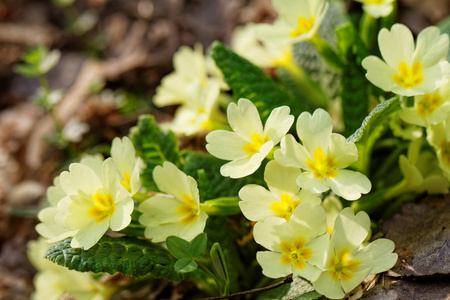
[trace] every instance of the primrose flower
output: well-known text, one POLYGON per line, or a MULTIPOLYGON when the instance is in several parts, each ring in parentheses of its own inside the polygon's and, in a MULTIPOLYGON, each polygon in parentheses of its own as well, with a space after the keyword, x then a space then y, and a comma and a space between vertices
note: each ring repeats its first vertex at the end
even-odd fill
POLYGON ((111 154, 120 176, 120 182, 125 189, 132 195, 139 191, 141 186, 140 175, 140 166, 141 162, 140 158, 136 157, 135 149, 131 141, 128 137, 123 137, 122 139, 116 138, 112 141, 111 154))
POLYGON ((289 44, 281 45, 268 39, 262 40, 256 38, 256 31, 262 26, 268 26, 265 24, 258 24, 250 23, 243 26, 239 27, 234 30, 231 43, 232 47, 235 52, 261 68, 267 68, 282 67, 291 64, 295 64, 293 56, 293 45, 289 44))
POLYGON ((116 288, 104 285, 93 278, 90 273, 79 272, 74 270, 70 270, 65 267, 56 264, 44 258, 45 252, 49 249, 52 244, 46 242, 42 239, 30 241, 27 243, 28 249, 27 254, 30 261, 38 272, 35 276, 34 281, 35 292, 32 294, 31 299, 36 300, 57 300, 65 298, 64 294, 80 300, 107 300, 114 294, 116 288))
POLYGON ((368 14, 374 18, 386 17, 387 16, 392 12, 394 8, 394 4, 395 0, 354 0, 363 4, 362 7, 363 11, 368 14))
POLYGON ((254 173, 259 167, 263 160, 287 132, 290 128, 294 120, 293 116, 289 115, 290 109, 286 106, 279 107, 274 109, 269 116, 263 129, 261 119, 255 106, 250 100, 244 99, 239 99, 238 104, 230 103, 227 110, 228 121, 234 132, 222 130, 217 130, 210 133, 206 136, 207 143, 206 148, 209 153, 219 158, 232 161, 222 166, 220 170, 221 174, 226 177, 237 178, 243 177, 254 173))
POLYGON ((220 96, 220 88, 218 84, 211 84, 206 88, 202 88, 199 83, 194 83, 187 89, 186 96, 187 100, 185 104, 178 108, 172 121, 173 122, 168 123, 168 128, 176 133, 189 135, 205 130, 210 131, 221 128, 226 127, 227 124, 225 115, 219 109, 217 100, 220 96))
POLYGON ((297 142, 293 136, 289 134, 284 137, 281 142, 281 149, 275 151, 274 156, 276 161, 286 167, 295 167, 305 170, 297 177, 297 183, 301 188, 310 190, 313 193, 321 193, 330 189, 338 195, 348 200, 355 200, 361 197, 361 193, 368 193, 371 188, 371 184, 367 177, 361 173, 344 169, 354 162, 358 159, 358 153, 355 144, 347 142, 345 138, 340 134, 332 133, 332 120, 330 115, 323 109, 317 109, 312 116, 307 112, 302 113, 298 119, 296 129, 302 145, 297 142))
POLYGON ((419 95, 414 97, 414 107, 407 107, 399 112, 399 117, 406 122, 420 126, 425 127, 429 124, 437 124, 445 121, 450 114, 450 82, 447 83, 430 94, 419 95))
POLYGON ((447 83, 450 75, 450 65, 446 58, 449 47, 449 37, 445 34, 440 34, 439 28, 432 26, 426 28, 418 34, 416 47, 414 44, 414 39, 412 33, 405 25, 399 24, 394 24, 390 31, 384 28, 379 32, 378 39, 381 54, 384 61, 374 56, 367 57, 362 61, 362 65, 367 71, 366 76, 370 82, 377 86, 385 91, 391 91, 397 94, 405 96, 412 96, 432 93, 437 88, 447 83))
POLYGON ((261 186, 252 184, 244 186, 239 192, 239 196, 242 200, 239 205, 245 217, 252 221, 260 221, 270 216, 283 218, 288 221, 296 208, 303 202, 307 202, 313 205, 320 205, 321 199, 307 190, 301 190, 295 181, 301 172, 298 168, 288 167, 284 167, 280 165, 275 161, 270 161, 266 166, 264 175, 264 179, 269 189, 267 190, 261 186))
POLYGON ((37 224, 35 228, 37 232, 49 242, 53 243, 54 242, 59 241, 71 236, 73 236, 78 232, 75 230, 71 231, 64 225, 60 225, 56 222, 55 218, 58 213, 57 205, 60 200, 67 196, 63 189, 61 188, 59 176, 54 179, 54 185, 48 188, 46 193, 48 202, 51 206, 41 209, 38 214, 38 218, 41 223, 37 224))
POLYGON ((200 44, 196 44, 194 50, 186 46, 182 46, 174 55, 173 61, 174 65, 174 72, 171 73, 163 78, 161 84, 157 89, 153 101, 156 106, 160 107, 178 104, 183 104, 187 101, 186 96, 186 91, 189 87, 189 85, 195 82, 199 83, 202 87, 206 87, 213 83, 218 84, 223 88, 227 88, 217 67, 212 63, 210 58, 204 56, 202 47, 200 44))
POLYGON ((294 276, 300 276, 308 280, 313 281, 317 279, 321 272, 324 263, 325 253, 328 248, 329 240, 329 236, 326 232, 326 215, 323 209, 320 205, 316 205, 312 206, 308 203, 302 203, 294 212, 288 222, 283 218, 270 217, 261 222, 255 224, 253 233, 256 242, 271 251, 261 251, 257 252, 257 261, 262 267, 264 275, 271 278, 278 278, 293 273, 294 276))
POLYGON ((360 212, 354 216, 352 209, 348 207, 341 211, 336 219, 333 234, 332 234, 325 262, 324 270, 320 275, 317 280, 313 281, 313 286, 318 293, 322 294, 331 299, 339 299, 344 297, 346 293, 350 292, 364 280, 368 275, 375 274, 386 271, 392 267, 396 262, 398 257, 397 253, 392 253, 395 247, 394 243, 387 239, 378 239, 363 248, 362 244, 368 235, 370 228, 370 220, 368 215, 364 212, 360 212))
POLYGON ((66 171, 60 174, 60 182, 61 190, 67 195, 58 202, 57 207, 58 212, 55 216, 55 221, 59 226, 67 228, 67 230, 76 232, 71 242, 71 247, 88 249, 95 245, 98 241, 108 229, 115 231, 123 230, 131 221, 131 214, 134 207, 134 203, 128 192, 120 183, 118 171, 112 158, 109 158, 104 161, 92 159, 86 162, 86 164, 78 163, 72 163, 69 167, 69 172, 66 171))
POLYGON ((259 27, 256 33, 258 38, 262 40, 269 39, 278 44, 281 45, 289 43, 293 44, 299 42, 313 39, 315 36, 328 8, 328 3, 324 0, 272 0, 272 3, 279 16, 272 26, 268 24, 259 27))
POLYGON ((145 233, 145 237, 150 239, 154 242, 163 242, 169 236, 174 235, 187 240, 191 240, 200 233, 203 232, 208 215, 201 210, 199 199, 199 192, 195 179, 185 174, 173 164, 167 161, 161 166, 157 166, 153 172, 153 177, 155 182, 159 189, 169 195, 158 194, 143 202, 139 205, 139 210, 143 213, 139 219, 140 223, 146 226, 145 233))

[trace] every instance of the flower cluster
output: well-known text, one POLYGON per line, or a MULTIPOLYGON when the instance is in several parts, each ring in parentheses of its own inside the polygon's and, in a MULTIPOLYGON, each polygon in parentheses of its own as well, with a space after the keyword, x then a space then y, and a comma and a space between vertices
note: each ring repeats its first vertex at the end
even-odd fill
POLYGON ((226 121, 219 107, 219 103, 225 96, 221 94, 221 90, 226 90, 228 87, 223 81, 222 75, 209 56, 204 56, 202 46, 198 43, 194 49, 184 46, 181 47, 173 57, 175 71, 163 78, 161 85, 157 89, 156 93, 153 99, 154 104, 159 107, 171 105, 180 105, 176 113, 172 122, 165 125, 176 133, 190 135, 200 131, 208 131, 224 127, 226 127, 226 121))
POLYGON ((68 237, 73 237, 71 247, 88 249, 95 245, 107 230, 119 231, 128 226, 131 221, 131 214, 134 208, 133 195, 140 188, 139 169, 140 159, 136 158, 134 148, 129 138, 125 137, 121 141, 118 137, 114 140, 111 152, 113 157, 103 160, 99 157, 86 157, 79 163, 74 163, 69 166, 69 170, 62 173, 55 180, 54 185, 48 189, 47 196, 51 206, 41 210, 38 216, 41 223, 36 226, 36 231, 50 242, 55 242, 68 237))
MULTIPOLYGON (((240 190, 239 195, 242 200, 239 204, 243 214, 250 220, 257 222, 254 228, 254 240, 270 251, 257 252, 257 259, 263 269, 263 274, 274 279, 291 273, 311 281, 319 292, 329 297, 339 298, 362 282, 368 274, 382 272, 393 266, 398 256, 392 253, 394 246, 390 240, 380 240, 361 250, 360 246, 369 233, 369 217, 363 212, 354 217, 350 208, 341 211, 338 215, 330 213, 329 221, 318 194, 331 189, 334 193, 348 200, 355 200, 371 190, 371 184, 366 176, 358 172, 345 169, 359 158, 355 144, 347 142, 343 136, 332 132, 332 119, 326 111, 319 109, 312 114, 305 112, 300 115, 297 121, 297 133, 302 144, 298 143, 291 134, 281 137, 281 148, 275 151, 273 160, 266 164, 264 179, 269 189, 254 184, 246 185, 240 190), (382 256, 383 266, 369 263, 373 257, 382 256), (359 236, 345 234, 354 227, 361 227, 359 236), (385 247, 377 247, 381 242, 385 247)), ((224 159, 235 159, 239 165, 248 164, 253 167, 242 174, 234 174, 235 178, 245 176, 255 171, 267 154, 280 139, 281 127, 286 134, 292 123, 285 117, 278 121, 279 134, 275 140, 263 132, 270 132, 273 117, 271 113, 263 131, 260 121, 256 127, 251 122, 256 119, 252 114, 257 114, 256 108, 249 100, 241 99, 238 104, 238 108, 246 106, 246 110, 228 109, 228 117, 235 132, 217 131, 210 133, 207 137, 207 148, 210 153, 224 159), (222 153, 234 153, 232 157, 222 153), (224 148, 236 150, 225 152, 224 148), (251 163, 257 156, 257 163, 251 163), (251 147, 253 151, 245 151, 251 147)), ((223 166, 221 170, 222 175, 228 175, 226 167, 229 163, 223 166)), ((273 110, 273 114, 277 113, 282 107, 273 110)), ((240 168, 241 173, 247 168, 240 168)))
MULTIPOLYGON (((283 80, 261 88, 260 81, 267 78, 265 73, 221 45, 224 55, 216 59, 219 66, 245 64, 246 70, 222 74, 200 45, 192 49, 183 45, 174 56, 174 72, 164 77, 152 101, 158 107, 178 105, 172 121, 160 126, 174 131, 177 135, 161 130, 155 122, 139 123, 129 136, 112 140, 111 157, 87 156, 61 173, 47 191, 48 206, 39 212, 36 230, 50 244, 71 237, 70 247, 88 251, 110 230, 135 237, 139 244, 153 255, 166 254, 174 259, 164 265, 164 258, 154 263, 162 277, 191 272, 199 267, 213 278, 221 293, 228 295, 230 280, 226 267, 227 258, 239 260, 240 251, 222 251, 218 237, 206 237, 205 232, 234 236, 227 241, 228 245, 246 235, 245 241, 236 243, 241 247, 253 237, 260 251, 246 249, 262 268, 262 274, 273 279, 291 275, 305 278, 318 293, 332 299, 342 298, 358 286, 367 276, 386 271, 397 263, 394 242, 380 237, 371 242, 371 220, 365 210, 385 208, 391 200, 408 192, 436 194, 448 194, 450 187, 450 65, 448 61, 449 37, 434 26, 424 29, 415 40, 412 33, 404 24, 394 24, 390 29, 382 28, 377 37, 382 60, 372 54, 362 59, 359 55, 369 52, 376 35, 369 36, 377 22, 372 18, 383 18, 393 13, 396 0, 355 0, 363 4, 362 28, 358 38, 353 26, 341 26, 335 46, 319 36, 319 28, 334 4, 325 0, 271 0, 279 15, 273 24, 250 24, 236 31, 233 37, 233 47, 236 52, 262 68, 283 68, 298 88, 290 88, 283 80), (360 101, 378 100, 379 104, 359 126, 344 122, 334 129, 349 126, 354 133, 347 139, 332 129, 342 118, 336 103, 349 110, 346 97, 356 89, 340 86, 344 91, 340 97, 332 96, 322 90, 323 82, 315 82, 294 59, 295 43, 307 41, 312 44, 326 64, 319 64, 345 82, 358 83, 365 96, 377 87, 382 89, 360 101), (177 147, 177 137, 205 132, 207 153, 181 152, 177 147), (397 148, 388 160, 378 156, 381 166, 369 164, 375 143, 380 149, 394 143, 376 143, 383 138, 382 133, 409 145, 397 148), (236 214, 246 218, 253 227, 249 234, 241 227, 236 235, 223 220, 224 216, 236 214), (272 87, 278 96, 294 99, 293 95, 304 95, 305 106, 298 107, 276 104, 267 95, 272 87), (349 70, 358 70, 360 77, 352 81, 349 70), (400 182, 385 187, 392 177, 400 182), (259 111, 271 113, 262 121, 259 111), (379 197, 364 196, 373 189, 379 197), (341 39, 352 37, 355 45, 341 39), (398 167, 386 178, 384 172, 398 167), (234 100, 223 77, 233 90, 234 100), (395 94, 391 100, 385 100, 391 93, 395 94), (264 167, 264 175, 256 172, 264 167)), ((107 299, 112 292, 88 276, 68 274, 60 279, 49 267, 44 267, 30 254, 40 272, 35 284, 39 288, 45 280, 53 286, 52 293, 59 297, 66 292, 75 297, 82 293, 93 299, 107 299), (77 282, 78 290, 70 285, 68 281, 77 282)), ((36 292, 37 298, 51 297, 40 287, 36 292)), ((30 253, 34 252, 39 245, 30 243, 30 253)), ((199 286, 211 284, 205 279, 199 286)))

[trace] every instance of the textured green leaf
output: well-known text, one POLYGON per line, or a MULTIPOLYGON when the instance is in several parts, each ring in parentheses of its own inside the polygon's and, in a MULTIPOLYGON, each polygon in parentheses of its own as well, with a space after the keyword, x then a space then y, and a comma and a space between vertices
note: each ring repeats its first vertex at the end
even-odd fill
POLYGON ((191 248, 191 244, 187 241, 179 237, 175 236, 169 236, 166 240, 166 245, 170 254, 172 254, 175 258, 179 259, 188 258, 192 259, 191 248))
MULTIPOLYGON (((265 184, 263 178, 264 164, 253 174, 244 178, 236 179, 232 179, 228 177, 223 177, 220 173, 220 167, 227 162, 207 154, 191 152, 184 152, 184 172, 198 180, 198 170, 203 169, 206 176, 213 188, 208 195, 207 199, 226 197, 237 197, 239 190, 245 185, 251 183, 259 184, 264 186, 265 184)), ((202 178, 202 182, 206 180, 205 178, 202 178)))
POLYGON ((294 97, 280 87, 259 68, 235 53, 218 42, 215 42, 212 47, 211 55, 224 75, 226 83, 228 84, 237 98, 246 98, 252 101, 257 108, 263 121, 267 119, 271 111, 275 108, 283 105, 287 105, 291 107, 291 114, 298 115, 307 108, 306 104, 293 98, 294 97))
POLYGON ((342 57, 346 57, 347 62, 342 70, 341 85, 341 103, 343 115, 343 119, 345 128, 344 135, 347 136, 354 132, 361 124, 368 112, 369 92, 369 88, 370 84, 365 77, 365 71, 361 66, 360 61, 368 54, 352 23, 349 22, 344 25, 336 29, 338 40, 337 45, 342 57))
POLYGON ((175 271, 182 273, 187 273, 195 271, 198 267, 198 265, 195 261, 190 258, 182 258, 177 261, 174 266, 175 271))
POLYGON ((370 134, 377 126, 381 126, 386 125, 386 121, 394 114, 400 109, 400 103, 398 97, 394 97, 379 104, 375 107, 363 121, 361 125, 347 140, 349 142, 359 142, 367 139, 370 134))
POLYGON ((107 236, 103 236, 98 243, 88 250, 84 250, 70 247, 71 238, 66 239, 56 243, 46 252, 45 257, 53 262, 66 267, 72 270, 76 270, 82 272, 92 272, 96 273, 103 272, 114 274, 118 272, 125 275, 136 277, 148 274, 156 278, 165 278, 169 280, 178 281, 183 280, 185 276, 176 272, 174 266, 176 259, 172 257, 168 251, 159 245, 146 241, 140 240, 133 238, 114 238, 107 236))
POLYGON ((136 154, 143 159, 145 166, 142 172, 141 176, 144 187, 150 190, 159 190, 153 180, 153 169, 158 165, 162 165, 165 161, 169 161, 173 163, 179 168, 181 164, 180 155, 178 149, 178 142, 174 132, 164 133, 158 126, 153 116, 149 115, 142 115, 139 119, 137 126, 130 129, 130 137, 136 150, 136 154))
POLYGON ((368 174, 371 161, 370 156, 374 145, 383 132, 388 123, 389 119, 400 110, 401 106, 398 96, 380 103, 376 106, 363 121, 360 128, 355 131, 346 141, 351 142, 358 143, 359 159, 355 167, 360 171, 366 174, 368 174))

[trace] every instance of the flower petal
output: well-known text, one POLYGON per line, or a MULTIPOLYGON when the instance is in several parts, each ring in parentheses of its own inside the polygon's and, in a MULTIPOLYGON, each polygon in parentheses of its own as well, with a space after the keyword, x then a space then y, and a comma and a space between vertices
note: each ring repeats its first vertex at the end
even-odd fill
POLYGON ((335 244, 335 249, 342 249, 347 248, 351 252, 357 250, 366 238, 369 232, 370 226, 370 219, 368 215, 363 211, 359 212, 355 216, 353 211, 349 206, 341 211, 335 221, 334 230, 332 238, 335 244))
POLYGON ((331 132, 332 134, 332 121, 331 117, 328 112, 322 109, 316 109, 312 115, 308 112, 303 112, 298 118, 296 127, 298 136, 309 153, 314 153, 315 150, 320 147, 324 152, 328 148, 331 132))
POLYGON ((267 120, 264 129, 264 133, 275 143, 273 144, 278 144, 283 137, 284 137, 291 127, 295 119, 294 116, 290 115, 290 108, 287 106, 281 106, 283 107, 278 107, 272 110, 267 120))
POLYGON ((308 153, 304 147, 298 143, 292 135, 289 134, 282 138, 281 143, 281 149, 276 150, 274 154, 275 160, 281 165, 285 167, 290 167, 308 169, 307 163, 306 162, 309 157, 308 153))
POLYGON ((97 243, 107 230, 109 226, 109 219, 99 223, 95 221, 93 221, 86 226, 80 229, 78 232, 73 238, 71 242, 71 248, 81 248, 85 250, 89 249, 97 243))
POLYGON ((325 179, 316 178, 312 172, 304 172, 298 176, 297 180, 297 184, 303 189, 309 190, 313 193, 322 193, 330 189, 329 182, 325 179))
POLYGON ((258 262, 261 266, 263 270, 264 275, 270 278, 274 278, 285 277, 291 273, 291 265, 286 264, 282 263, 281 258, 282 254, 268 251, 257 251, 256 257, 258 262))
POLYGON ((368 193, 371 189, 371 183, 369 179, 363 174, 355 171, 345 170, 339 170, 337 176, 332 178, 326 178, 326 182, 327 181, 332 191, 338 195, 348 200, 356 200, 360 198, 362 194, 368 193))
POLYGON ((209 133, 206 137, 207 144, 206 148, 209 153, 221 159, 230 160, 241 159, 250 155, 243 150, 245 145, 249 142, 234 132, 223 130, 216 130, 209 133))
POLYGON ((290 193, 295 194, 299 192, 299 187, 296 182, 297 177, 301 174, 301 170, 299 168, 291 167, 284 167, 279 164, 276 160, 267 163, 264 174, 264 179, 268 186, 271 191, 278 194, 285 193, 290 193))
POLYGON ((367 246, 357 252, 353 257, 361 262, 360 269, 368 269, 370 270, 369 274, 375 274, 387 271, 394 266, 398 259, 398 255, 395 253, 393 253, 395 247, 394 243, 390 240, 381 238, 374 241, 367 246))
POLYGON ((367 70, 366 77, 371 83, 385 91, 390 91, 391 87, 394 83, 393 76, 396 72, 382 60, 375 56, 367 56, 362 62, 362 66, 367 70))
POLYGON ((408 27, 402 24, 397 23, 392 26, 390 31, 384 28, 379 32, 378 39, 380 51, 383 58, 390 67, 397 71, 398 67, 401 62, 405 62, 406 64, 411 65, 415 47, 414 43, 414 39, 412 34, 408 27))
POLYGON ((255 185, 245 185, 239 192, 239 197, 244 201, 240 201, 239 204, 242 212, 246 218, 252 221, 259 221, 269 216, 274 216, 275 214, 271 208, 271 204, 279 202, 271 193, 261 186, 255 185))
POLYGON ((228 106, 227 113, 228 121, 230 125, 234 132, 244 139, 246 139, 251 143, 251 136, 255 133, 261 136, 263 135, 263 128, 261 120, 258 112, 255 105, 249 100, 244 98, 240 98, 237 105, 231 102, 228 106))

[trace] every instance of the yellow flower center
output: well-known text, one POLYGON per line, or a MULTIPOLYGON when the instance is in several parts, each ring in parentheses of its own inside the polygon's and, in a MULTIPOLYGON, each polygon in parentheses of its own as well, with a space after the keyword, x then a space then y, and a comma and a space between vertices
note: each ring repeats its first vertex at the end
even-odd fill
POLYGON ((286 219, 288 222, 296 207, 301 203, 298 199, 293 199, 290 195, 286 194, 283 194, 280 198, 281 203, 277 202, 273 203, 270 208, 271 208, 274 213, 277 214, 278 217, 286 219))
POLYGON ((177 207, 177 212, 180 214, 184 216, 181 221, 182 223, 186 225, 186 224, 195 223, 198 217, 198 206, 196 202, 193 197, 185 194, 183 194, 181 199, 185 202, 177 207))
POLYGON ((124 188, 125 187, 127 190, 127 191, 131 193, 131 186, 130 181, 131 183, 131 177, 129 173, 128 172, 124 172, 124 175, 123 173, 124 180, 121 180, 120 182, 124 188))
POLYGON ((267 136, 262 137, 261 135, 254 133, 253 133, 251 137, 251 141, 253 142, 247 144, 243 146, 243 150, 248 153, 252 155, 258 153, 261 146, 270 140, 269 139, 267 136))
POLYGON ((333 256, 330 261, 329 272, 332 279, 336 281, 342 280, 343 281, 347 281, 353 278, 353 272, 359 268, 360 264, 359 260, 353 259, 349 259, 350 254, 347 248, 343 248, 345 249, 340 250, 337 256, 333 256))
POLYGON ((337 170, 334 169, 335 165, 334 157, 330 155, 325 156, 324 152, 319 146, 314 152, 313 156, 314 160, 310 159, 307 160, 307 164, 310 169, 313 173, 316 178, 324 179, 325 177, 330 178, 335 178, 338 174, 337 170))
POLYGON ((312 16, 308 19, 307 19, 303 17, 299 17, 298 20, 298 28, 291 31, 290 35, 291 37, 295 38, 310 31, 313 27, 315 23, 315 20, 313 16, 312 16))
POLYGON ((421 84, 423 80, 422 71, 422 67, 420 62, 417 62, 413 64, 411 70, 410 67, 405 63, 403 62, 399 64, 398 73, 400 74, 394 74, 393 77, 395 82, 405 88, 409 89, 417 86, 421 84))
POLYGON ((310 259, 313 253, 311 249, 305 246, 305 241, 303 237, 297 237, 294 241, 290 242, 282 242, 280 246, 281 250, 284 254, 281 257, 281 263, 289 265, 293 264, 294 267, 298 269, 302 269, 306 267, 306 260, 310 259))
POLYGON ((288 46, 283 47, 280 56, 274 59, 273 60, 273 65, 277 67, 284 67, 288 68, 294 63, 293 58, 293 47, 290 45, 286 45, 288 46))
POLYGON ((435 93, 431 93, 433 94, 424 94, 421 100, 419 101, 418 101, 416 109, 419 116, 423 117, 431 115, 443 102, 442 98, 439 94, 435 93))
POLYGON ((95 219, 98 223, 102 222, 111 217, 114 213, 115 209, 115 205, 114 200, 112 195, 108 193, 107 194, 97 193, 95 194, 94 194, 92 198, 93 198, 94 204, 88 211, 89 216, 95 219))

